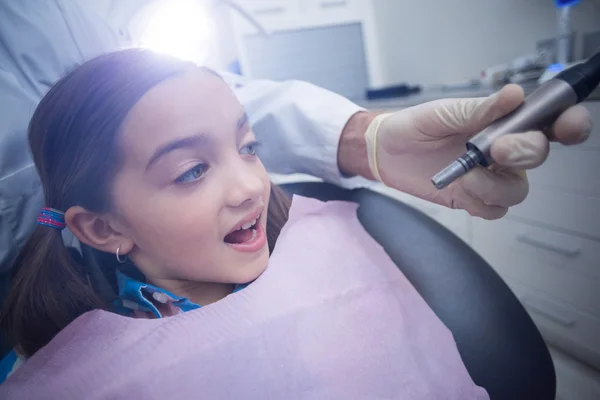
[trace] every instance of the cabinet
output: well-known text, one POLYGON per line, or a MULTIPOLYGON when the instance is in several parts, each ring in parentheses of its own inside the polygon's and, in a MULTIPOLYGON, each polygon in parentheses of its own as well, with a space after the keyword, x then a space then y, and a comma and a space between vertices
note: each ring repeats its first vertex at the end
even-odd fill
POLYGON ((505 218, 499 221, 473 220, 473 246, 496 270, 519 297, 549 343, 593 367, 600 369, 600 180, 600 102, 589 101, 583 104, 592 113, 595 128, 589 140, 584 144, 572 147, 553 145, 550 156, 544 165, 528 173, 530 184, 530 194, 525 202, 511 209, 505 218))

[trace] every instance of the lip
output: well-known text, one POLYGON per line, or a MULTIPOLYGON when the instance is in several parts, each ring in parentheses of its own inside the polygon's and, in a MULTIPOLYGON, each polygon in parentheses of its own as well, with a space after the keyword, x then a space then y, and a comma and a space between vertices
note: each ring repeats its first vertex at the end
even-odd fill
POLYGON ((267 243, 267 240, 265 230, 261 224, 257 223, 256 226, 256 237, 249 242, 241 243, 226 243, 226 245, 237 251, 245 253, 255 253, 264 248, 267 243))
MULTIPOLYGON (((225 235, 226 236, 235 231, 239 229, 245 224, 250 222, 258 218, 262 213, 264 209, 264 206, 261 206, 250 213, 230 229, 225 235)), ((258 224, 259 220, 258 222, 257 220, 257 226, 258 224)))

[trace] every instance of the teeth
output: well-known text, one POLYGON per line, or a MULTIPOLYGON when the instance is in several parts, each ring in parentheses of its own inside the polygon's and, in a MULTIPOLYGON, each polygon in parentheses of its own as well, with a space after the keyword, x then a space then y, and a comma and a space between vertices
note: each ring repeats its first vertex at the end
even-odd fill
POLYGON ((250 222, 243 225, 242 225, 240 229, 244 229, 245 230, 250 228, 256 224, 258 218, 250 222))

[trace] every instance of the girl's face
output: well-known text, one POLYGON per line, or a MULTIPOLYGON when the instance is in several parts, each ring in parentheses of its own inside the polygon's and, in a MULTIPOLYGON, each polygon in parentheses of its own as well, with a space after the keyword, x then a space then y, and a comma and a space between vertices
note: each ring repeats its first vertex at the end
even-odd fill
POLYGON ((145 275, 148 281, 182 296, 195 297, 190 293, 204 283, 206 292, 211 284, 246 283, 258 277, 266 269, 269 257, 265 231, 271 181, 256 154, 255 136, 251 131, 244 110, 226 83, 216 76, 200 69, 164 82, 147 92, 130 112, 123 125, 119 145, 124 154, 124 165, 115 179, 112 196, 119 222, 132 246, 128 256, 145 275))

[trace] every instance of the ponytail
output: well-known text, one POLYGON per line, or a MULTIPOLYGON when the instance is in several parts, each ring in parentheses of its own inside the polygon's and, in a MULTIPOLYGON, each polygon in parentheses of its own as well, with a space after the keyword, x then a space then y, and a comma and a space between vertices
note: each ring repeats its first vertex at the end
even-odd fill
POLYGON ((0 328, 19 353, 28 357, 47 344, 61 330, 79 316, 92 309, 105 308, 106 304, 95 291, 82 265, 76 261, 64 244, 60 230, 38 225, 18 255, 12 274, 11 286, 0 316, 0 328))

